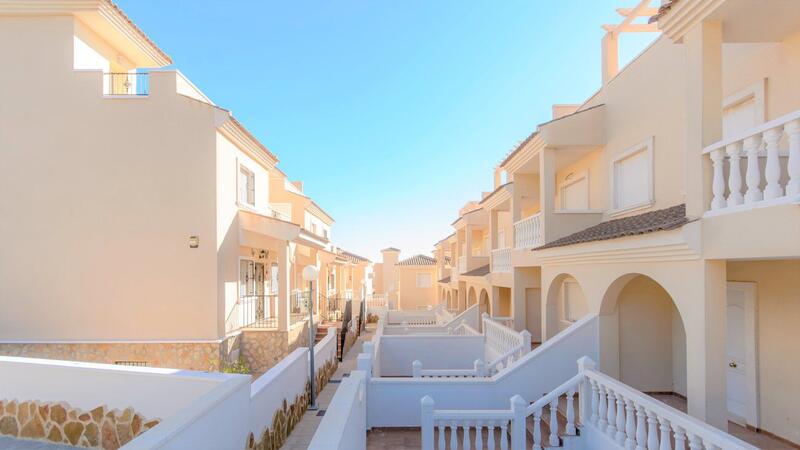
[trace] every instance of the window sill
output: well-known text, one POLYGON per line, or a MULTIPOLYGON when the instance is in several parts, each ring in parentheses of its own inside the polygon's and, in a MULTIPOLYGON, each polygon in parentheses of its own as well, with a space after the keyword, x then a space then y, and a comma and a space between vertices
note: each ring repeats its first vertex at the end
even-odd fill
POLYGON ((653 201, 646 202, 626 207, 621 209, 617 209, 609 210, 608 213, 609 218, 615 218, 628 213, 639 211, 651 208, 656 203, 653 201))

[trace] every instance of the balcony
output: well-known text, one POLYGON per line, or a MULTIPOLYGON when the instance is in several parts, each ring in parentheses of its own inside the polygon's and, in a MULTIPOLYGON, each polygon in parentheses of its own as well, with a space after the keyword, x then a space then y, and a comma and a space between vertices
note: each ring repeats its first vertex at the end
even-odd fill
POLYGON ((514 223, 514 248, 519 249, 530 249, 544 244, 543 239, 541 219, 541 212, 514 223))
POLYGON ((512 248, 502 248, 498 249, 492 250, 490 263, 492 272, 509 273, 512 271, 511 256, 512 248))
POLYGON ((107 96, 145 96, 149 95, 149 73, 143 72, 124 72, 120 73, 103 73, 103 94, 107 96))
POLYGON ((760 207, 800 201, 800 109, 752 129, 741 135, 718 142, 704 149, 703 154, 711 160, 713 168, 711 183, 713 198, 707 215, 746 210, 760 207))

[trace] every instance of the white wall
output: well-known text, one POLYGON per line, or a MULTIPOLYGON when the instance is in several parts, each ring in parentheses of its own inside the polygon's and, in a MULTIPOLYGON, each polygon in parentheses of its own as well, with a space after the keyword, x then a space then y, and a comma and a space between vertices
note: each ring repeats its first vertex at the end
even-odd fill
POLYGON ((475 360, 480 359, 486 361, 484 349, 484 336, 420 335, 392 336, 383 335, 381 339, 380 352, 380 374, 387 377, 398 376, 411 376, 413 360, 419 360, 422 364, 423 369, 471 369, 475 360))
POLYGON ((533 401, 561 384, 577 373, 577 360, 584 355, 596 361, 598 356, 598 315, 592 315, 584 318, 568 330, 550 339, 509 368, 490 378, 459 378, 455 379, 433 378, 371 378, 368 387, 368 426, 373 427, 411 427, 420 425, 420 399, 427 394, 433 397, 438 409, 507 409, 511 396, 518 394, 529 401, 533 401))
POLYGON ((327 237, 330 241, 331 237, 331 227, 327 224, 321 219, 309 211, 305 211, 304 216, 304 228, 309 231, 313 231, 316 225, 316 235, 325 237, 327 231, 327 237))
POLYGON ((338 388, 308 448, 312 450, 357 450, 366 448, 367 400, 366 372, 358 370, 352 370, 349 377, 344 378, 338 388))

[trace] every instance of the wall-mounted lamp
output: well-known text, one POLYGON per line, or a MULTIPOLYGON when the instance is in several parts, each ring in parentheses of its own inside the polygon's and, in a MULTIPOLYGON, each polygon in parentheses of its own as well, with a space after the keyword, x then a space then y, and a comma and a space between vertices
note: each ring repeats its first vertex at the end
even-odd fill
POLYGON ((189 238, 189 247, 193 249, 198 248, 199 246, 199 236, 195 235, 191 235, 189 238))
POLYGON ((259 259, 266 259, 269 253, 268 251, 262 249, 259 253, 259 259))

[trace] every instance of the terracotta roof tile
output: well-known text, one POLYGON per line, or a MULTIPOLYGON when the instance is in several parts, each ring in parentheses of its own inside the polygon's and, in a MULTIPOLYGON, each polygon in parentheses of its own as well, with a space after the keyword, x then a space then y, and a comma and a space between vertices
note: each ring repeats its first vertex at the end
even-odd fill
POLYGON ((418 254, 406 259, 399 262, 395 265, 402 266, 419 266, 436 265, 436 259, 425 255, 418 254))
POLYGON ((658 231, 664 231, 678 228, 691 221, 686 217, 685 203, 672 207, 604 222, 533 249, 538 250, 572 245, 582 243, 613 239, 628 236, 646 234, 658 231))
POLYGON ((649 18, 648 23, 655 23, 669 11, 674 5, 681 0, 668 0, 662 4, 655 15, 649 18))
POLYGON ((486 275, 490 273, 490 265, 486 265, 482 266, 467 272, 462 275, 464 276, 482 276, 486 275))
POLYGON ((451 279, 451 276, 448 276, 443 278, 437 281, 440 283, 450 283, 451 279))
POLYGON ((340 249, 337 250, 337 255, 342 257, 348 261, 354 263, 361 263, 365 262, 368 263, 372 262, 368 258, 357 255, 340 249))

